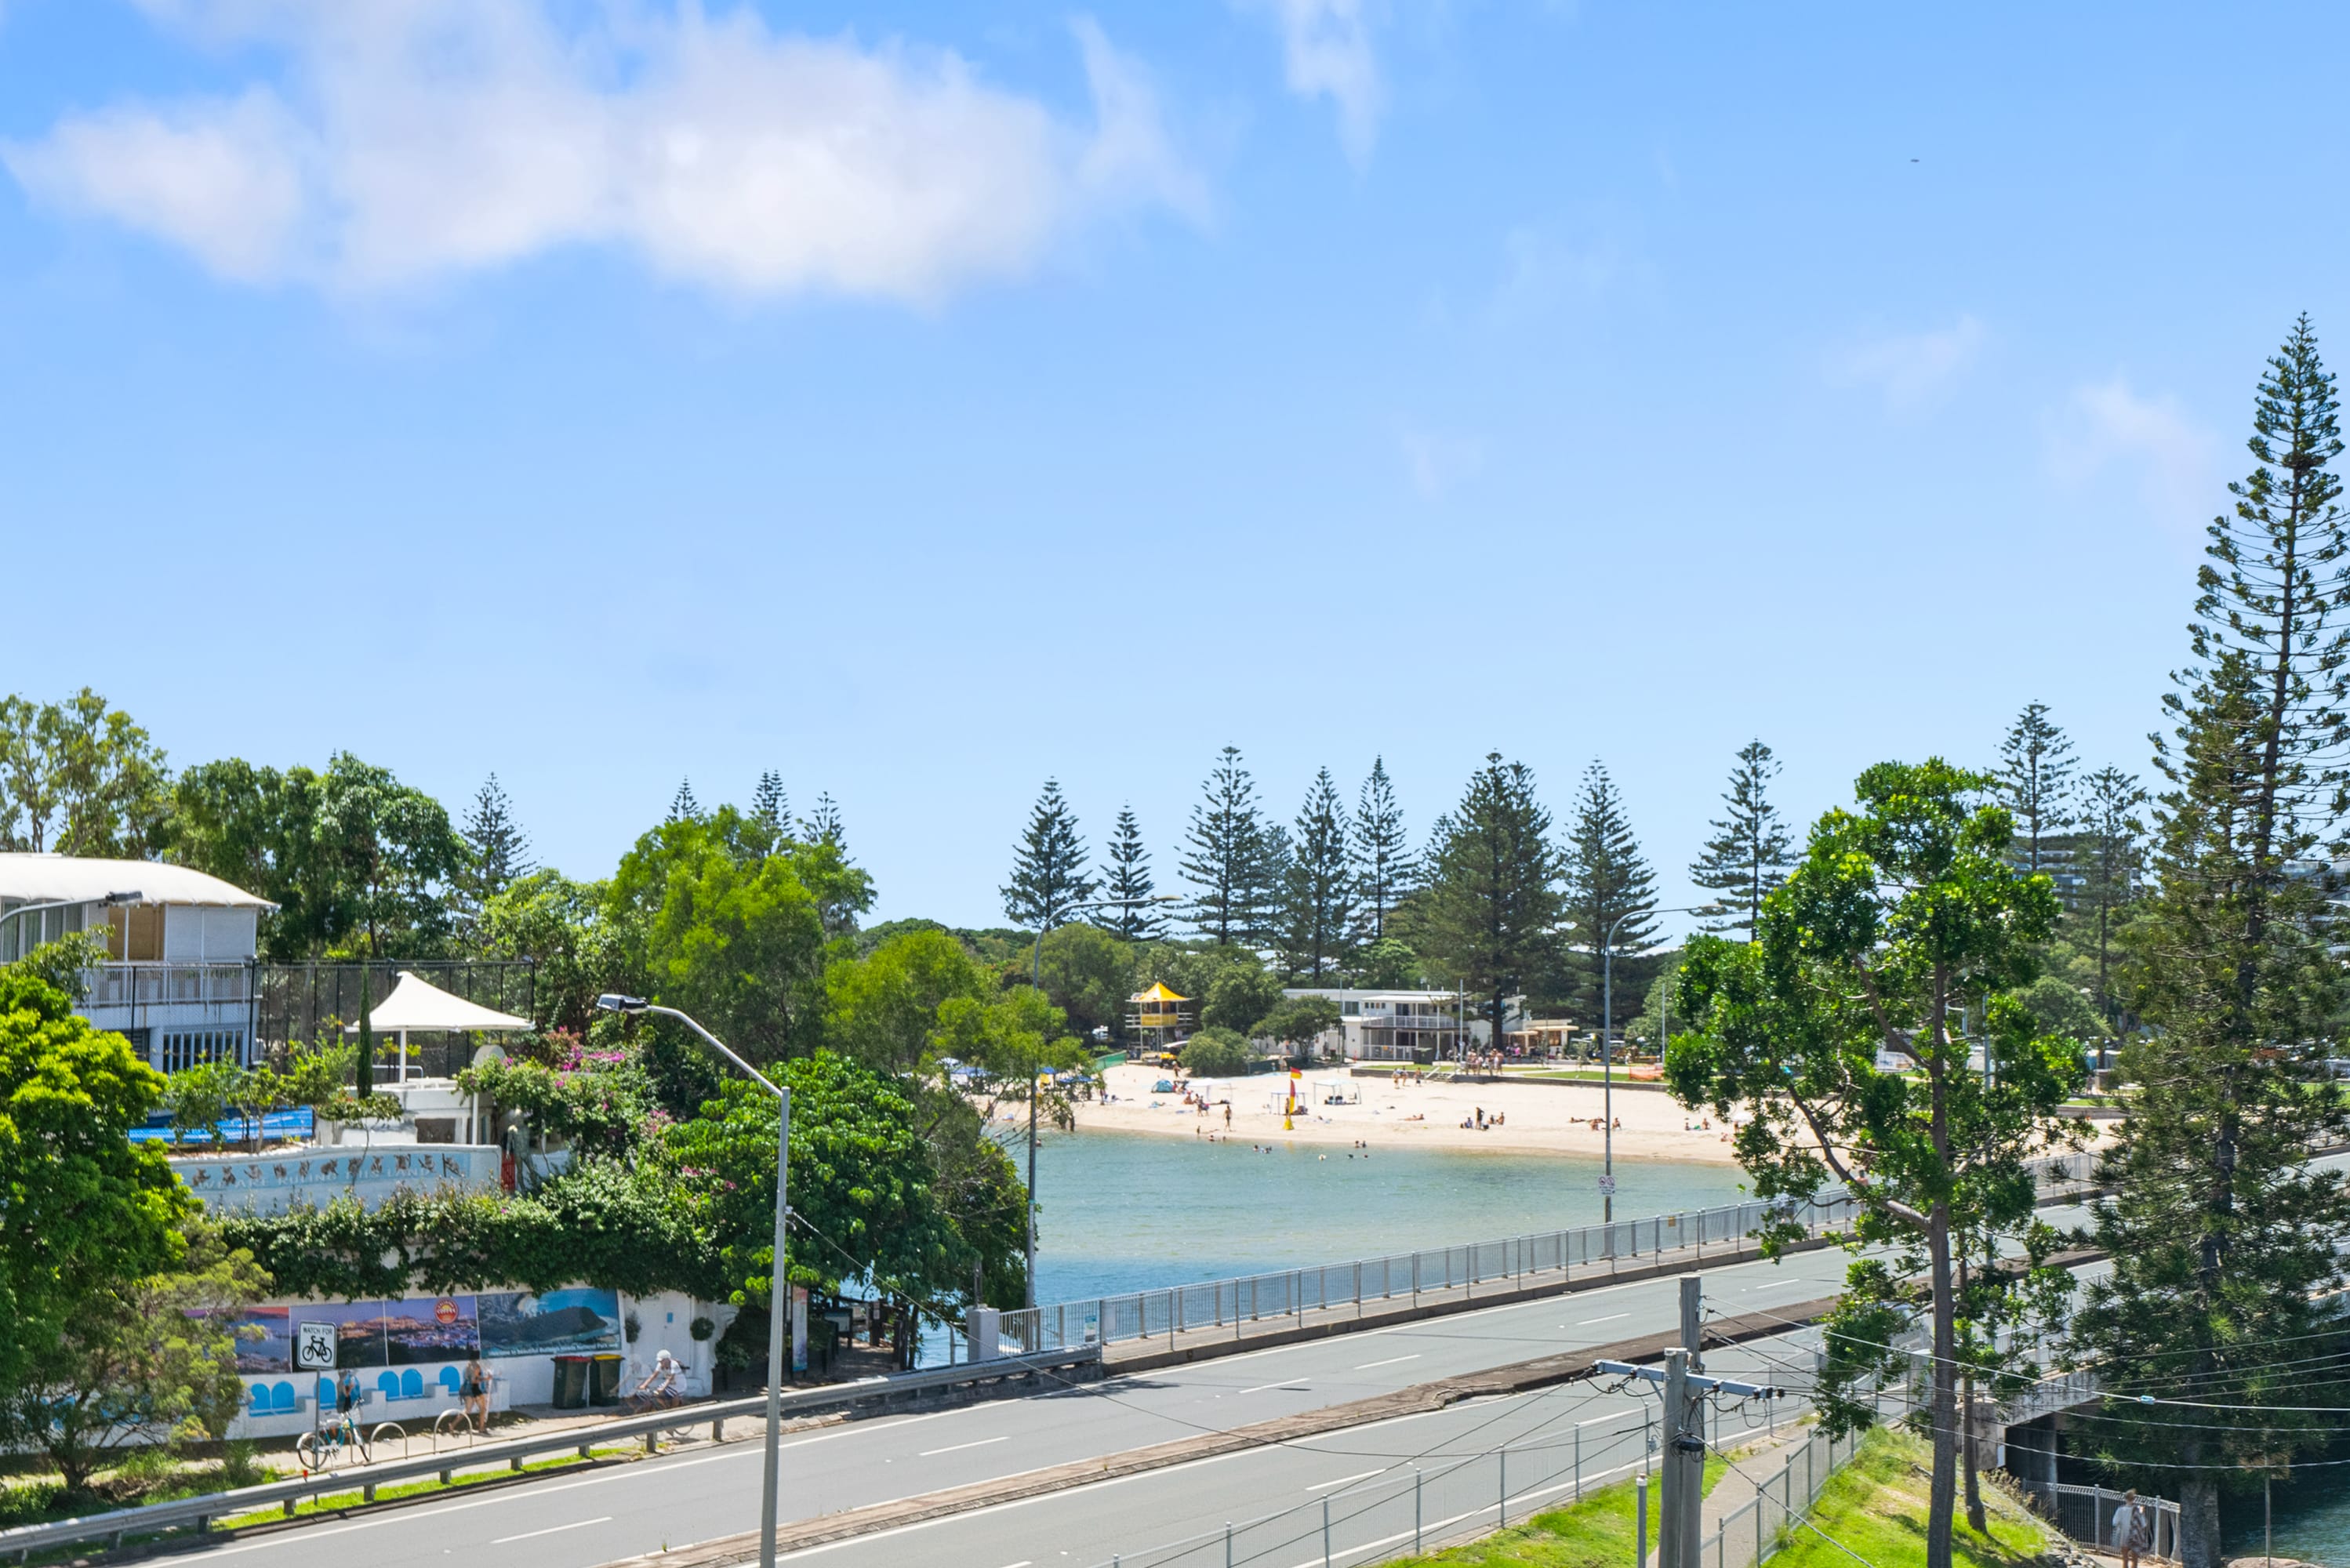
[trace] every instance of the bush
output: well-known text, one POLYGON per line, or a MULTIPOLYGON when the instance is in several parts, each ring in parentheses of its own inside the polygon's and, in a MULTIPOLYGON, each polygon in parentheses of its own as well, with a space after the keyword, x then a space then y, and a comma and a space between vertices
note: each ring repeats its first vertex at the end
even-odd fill
POLYGON ((1222 1076, 1244 1074, 1250 1065, 1251 1053, 1247 1043, 1236 1032, 1224 1028, 1206 1028, 1192 1035, 1180 1049, 1179 1059, 1184 1070, 1195 1076, 1222 1076))

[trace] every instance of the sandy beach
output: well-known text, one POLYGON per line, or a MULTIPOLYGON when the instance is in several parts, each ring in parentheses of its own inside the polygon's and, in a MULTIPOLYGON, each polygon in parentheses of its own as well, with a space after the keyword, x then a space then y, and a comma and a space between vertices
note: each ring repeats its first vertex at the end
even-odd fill
MULTIPOLYGON (((1211 1080, 1214 1106, 1206 1116, 1181 1103, 1181 1093, 1154 1093, 1151 1086, 1170 1075, 1162 1069, 1128 1064, 1108 1070, 1108 1102, 1080 1102, 1075 1110, 1080 1127, 1191 1137, 1229 1137, 1250 1144, 1285 1142, 1341 1147, 1451 1148, 1599 1156, 1604 1137, 1592 1124, 1601 1114, 1602 1090, 1596 1085, 1501 1082, 1394 1084, 1388 1076, 1355 1077, 1339 1069, 1307 1073, 1300 1084, 1301 1110, 1285 1131, 1278 1105, 1290 1082, 1284 1074, 1211 1080), (1331 1085, 1358 1103, 1322 1104, 1331 1085), (1498 1115, 1503 1125, 1463 1127, 1481 1107, 1489 1125, 1498 1115), (1225 1124, 1224 1100, 1232 1102, 1229 1131, 1225 1124)), ((1688 1113, 1668 1095, 1648 1087, 1622 1089, 1614 1096, 1616 1158, 1683 1162, 1735 1163, 1723 1127, 1688 1113)))

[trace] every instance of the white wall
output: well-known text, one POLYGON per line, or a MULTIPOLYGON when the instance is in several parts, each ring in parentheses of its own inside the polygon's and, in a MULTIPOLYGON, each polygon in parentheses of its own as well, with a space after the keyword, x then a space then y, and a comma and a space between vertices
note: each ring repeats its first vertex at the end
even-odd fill
POLYGON ((163 959, 171 962, 241 961, 254 958, 256 949, 256 911, 249 909, 224 909, 175 905, 163 908, 163 959))

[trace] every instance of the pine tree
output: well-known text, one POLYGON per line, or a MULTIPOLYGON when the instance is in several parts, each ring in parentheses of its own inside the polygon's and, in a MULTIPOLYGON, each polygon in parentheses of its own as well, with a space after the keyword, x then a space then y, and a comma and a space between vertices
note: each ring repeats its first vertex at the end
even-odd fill
POLYGON ((1069 919, 1076 907, 1091 898, 1099 884, 1086 875, 1087 851, 1075 816, 1055 780, 1048 779, 1032 812, 1029 825, 1017 848, 1010 882, 1001 889, 1006 915, 1017 927, 1044 932, 1069 919))
POLYGON ((1411 890, 1419 870, 1409 850, 1402 813, 1381 756, 1375 756, 1373 768, 1361 787, 1350 833, 1358 885, 1358 918, 1365 944, 1378 941, 1388 935, 1388 925, 1399 901, 1411 890))
POLYGON ((753 796, 753 815, 779 836, 787 831, 790 819, 789 804, 779 774, 772 769, 762 772, 753 796))
POLYGON ((1763 898, 1785 880, 1790 863, 1791 840, 1778 808, 1768 798, 1768 785, 1780 771, 1771 748, 1756 738, 1739 752, 1723 800, 1728 809, 1726 815, 1709 824, 1716 831, 1689 871, 1693 883, 1721 895, 1708 909, 1706 929, 1715 932, 1743 932, 1750 940, 1763 898))
POLYGON ((1253 780, 1237 748, 1226 745, 1202 787, 1204 801, 1194 807, 1187 837, 1190 851, 1180 863, 1184 876, 1196 888, 1190 917, 1200 930, 1219 944, 1254 943, 1264 939, 1271 923, 1273 898, 1284 854, 1286 835, 1263 824, 1255 798, 1253 780))
POLYGON ((2072 775, 2076 764, 2070 738, 2048 718, 2048 706, 2034 701, 2027 704, 2002 743, 1999 770, 2000 794, 2014 819, 2017 832, 2016 859, 2020 868, 2031 874, 2043 870, 2043 842, 2072 826, 2072 775))
POLYGON ((2350 1134, 2350 1113, 2324 1060, 2329 1023, 2343 981, 2327 949, 2323 890, 2291 868, 2315 848, 2344 811, 2345 661, 2350 659, 2350 545, 2332 462, 2342 453, 2336 395, 2305 316, 2268 366, 2255 399, 2252 475, 2231 487, 2233 513, 2213 520, 2191 633, 2194 661, 2165 698, 2173 733, 2157 739, 2156 764, 2167 783, 2156 810, 2157 889, 2128 937, 2142 957, 2134 1002, 2152 1031, 2122 1052, 2132 1100, 2104 1166, 2116 1195, 2093 1208, 2096 1235, 2114 1261, 2110 1275, 2091 1284, 2072 1328, 2081 1354, 2129 1368, 2127 1392, 2198 1389, 2193 1420, 2131 1419, 2137 1405, 2109 1398, 2099 1432, 2112 1456, 2178 1465, 2183 1568, 2218 1568, 2220 1490, 2255 1481, 2254 1459, 2272 1463, 2324 1445, 2310 1424, 2304 1379, 2277 1373, 2275 1346, 2334 1322, 2322 1297, 2343 1280, 2339 1249, 2350 1237, 2350 1202, 2339 1174, 2309 1168, 2308 1151, 2350 1134))
MULTIPOLYGON (((1568 942, 1585 956, 1584 991, 1589 1016, 1597 1017, 1602 1009, 1605 953, 1609 950, 1639 951, 1651 944, 1657 936, 1655 876, 1641 854, 1605 763, 1595 761, 1586 772, 1568 842, 1565 874, 1568 942)), ((1630 986, 1617 1000, 1617 1017, 1601 1020, 1604 1029, 1614 1030, 1626 1012, 1638 1011, 1638 998, 1630 986)))
POLYGON ((1505 1030, 1507 996, 1521 992, 1549 953, 1560 911, 1561 856, 1551 838, 1552 816, 1537 797, 1532 771, 1494 753, 1472 778, 1461 804, 1434 825, 1419 930, 1429 956, 1463 976, 1463 988, 1490 1000, 1483 1008, 1498 1044, 1505 1030))
POLYGON ((800 837, 810 843, 827 844, 846 854, 845 837, 839 809, 827 793, 820 793, 813 815, 800 820, 800 837))
POLYGON ((1149 857, 1129 805, 1121 808, 1109 848, 1105 890, 1107 897, 1121 901, 1112 913, 1111 929, 1128 941, 1156 941, 1165 936, 1165 919, 1149 901, 1155 895, 1155 883, 1149 867, 1149 857))
POLYGON ((673 822, 700 820, 702 813, 691 786, 690 778, 681 781, 670 806, 667 821, 673 822))
POLYGON ((509 799, 493 772, 481 787, 461 831, 472 855, 466 877, 468 900, 475 913, 486 902, 536 867, 530 858, 527 836, 514 818, 509 799))
POLYGON ((2074 860, 2083 878, 2076 917, 2094 935, 2097 969, 2097 1006, 2108 1027, 2119 1032, 2120 1013, 2112 977, 2113 945, 2123 915, 2137 898, 2143 860, 2144 823, 2135 814, 2148 799, 2137 776, 2108 765, 2083 780, 2078 822, 2080 846, 2074 860))
POLYGON ((1347 818, 1327 767, 1319 770, 1295 821, 1291 851, 1283 882, 1280 943, 1289 972, 1318 978, 1327 970, 1340 966, 1349 953, 1354 922, 1354 875, 1348 852, 1347 818))

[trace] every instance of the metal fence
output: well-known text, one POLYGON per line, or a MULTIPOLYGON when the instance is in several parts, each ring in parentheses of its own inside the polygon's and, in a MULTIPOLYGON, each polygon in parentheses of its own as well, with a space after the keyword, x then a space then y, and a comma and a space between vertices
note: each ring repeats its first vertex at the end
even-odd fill
POLYGON ((401 971, 411 971, 438 988, 494 1010, 536 1019, 536 964, 524 961, 412 960, 355 962, 262 963, 255 965, 255 1012, 257 1038, 268 1048, 335 1037, 345 1024, 356 1023, 360 1014, 363 972, 368 1009, 380 1003, 393 988, 401 971))
MULTIPOLYGON (((1768 1217, 1793 1216, 1813 1238, 1851 1222, 1861 1206, 1839 1190, 1804 1207, 1751 1202, 1129 1293, 1055 1303, 1003 1314, 999 1333, 1002 1344, 1025 1352, 1160 1338, 1175 1345, 1188 1332, 1227 1331, 1235 1338, 1348 1314, 1362 1315, 1370 1304, 1456 1296, 1472 1300, 1480 1287, 1521 1288, 1529 1282, 1651 1264, 1757 1252, 1753 1234, 1768 1217)), ((2074 1191, 2090 1178, 2089 1158, 2071 1156, 2038 1162, 2043 1192, 2074 1191)))
POLYGON ((1815 1502, 1833 1474, 1855 1456, 1863 1438, 1857 1433, 1833 1439, 1816 1430, 1793 1450, 1779 1470, 1755 1483, 1755 1496, 1723 1516, 1717 1529, 1700 1541, 1697 1568, 1752 1568, 1767 1560, 1791 1539, 1790 1526, 1815 1502))
MULTIPOLYGON (((2113 1517, 2124 1505, 2126 1493, 2100 1486, 2068 1483, 2034 1483, 2027 1488, 2052 1522, 2069 1538, 2102 1550, 2119 1551, 2113 1517)), ((2143 1555, 2177 1560, 2180 1505, 2169 1500, 2141 1496, 2135 1501, 2139 1512, 2137 1528, 2143 1555)))

